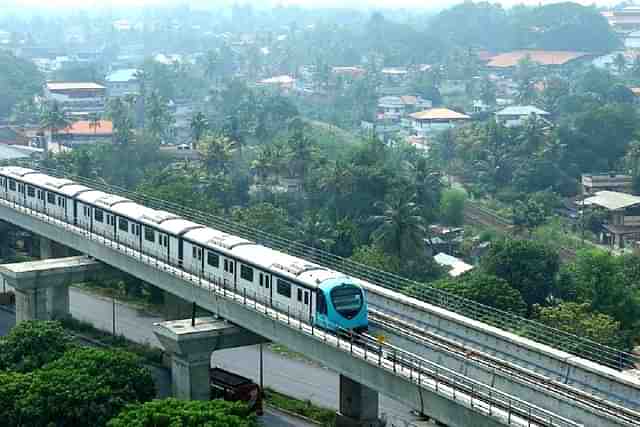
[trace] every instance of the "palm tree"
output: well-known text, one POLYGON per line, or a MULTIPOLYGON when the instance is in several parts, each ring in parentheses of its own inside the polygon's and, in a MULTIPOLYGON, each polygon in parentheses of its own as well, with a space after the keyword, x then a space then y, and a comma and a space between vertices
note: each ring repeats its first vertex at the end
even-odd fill
POLYGON ((314 148, 312 141, 305 135, 306 129, 306 124, 299 118, 295 118, 290 121, 289 126, 290 132, 292 133, 287 142, 291 155, 290 161, 292 174, 301 180, 303 186, 304 186, 307 174, 307 171, 313 158, 314 148))
POLYGON ((300 234, 298 240, 298 242, 316 249, 321 249, 327 251, 331 250, 336 241, 335 236, 335 231, 333 226, 324 220, 322 216, 318 213, 312 213, 314 214, 305 215, 297 228, 300 234))
MULTIPOLYGON (((51 141, 54 141, 58 131, 66 128, 70 126, 71 122, 67 117, 65 113, 61 108, 58 102, 54 101, 43 110, 41 118, 41 124, 42 128, 49 129, 51 141)), ((44 140, 44 159, 47 160, 49 156, 49 139, 45 137, 44 140)))
POLYGON ((199 149, 207 174, 211 176, 221 173, 226 174, 229 172, 231 161, 236 150, 236 146, 235 142, 224 136, 213 135, 209 135, 202 139, 199 149))
POLYGON ((206 78, 211 82, 213 81, 215 77, 219 70, 220 60, 220 56, 215 50, 211 50, 207 52, 204 62, 204 73, 206 78))
POLYGON ((623 74, 625 71, 627 66, 627 62, 625 57, 622 53, 618 53, 614 58, 613 60, 613 64, 616 68, 619 74, 623 74))
POLYGON ((329 165, 328 170, 321 174, 319 185, 319 189, 332 197, 334 206, 335 218, 336 224, 341 218, 340 206, 345 195, 351 192, 353 188, 353 175, 352 171, 353 165, 338 160, 329 165))
POLYGON ((408 259, 413 255, 422 251, 426 234, 426 229, 423 223, 423 219, 420 215, 420 208, 415 202, 416 194, 407 194, 402 192, 395 195, 384 203, 375 204, 381 209, 382 213, 371 217, 371 221, 378 224, 378 226, 372 235, 375 241, 381 244, 387 252, 404 260, 408 259))
POLYGON ((636 55, 634 58, 631 68, 631 74, 633 78, 640 78, 640 55, 636 55))
POLYGON ((203 112, 197 112, 192 118, 190 122, 190 127, 192 132, 193 142, 193 149, 197 149, 198 144, 206 131, 207 131, 209 124, 207 119, 203 112))
POLYGON ((94 130, 94 136, 97 132, 97 128, 101 128, 101 119, 99 114, 97 113, 93 113, 89 115, 89 128, 94 130))

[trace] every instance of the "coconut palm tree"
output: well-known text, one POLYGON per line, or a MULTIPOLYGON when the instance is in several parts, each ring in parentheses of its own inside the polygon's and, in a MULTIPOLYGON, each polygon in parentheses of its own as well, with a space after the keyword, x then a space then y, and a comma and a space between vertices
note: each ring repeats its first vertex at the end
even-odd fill
POLYGON ((329 164, 327 170, 322 173, 318 186, 321 191, 330 195, 333 201, 335 216, 335 222, 338 222, 342 217, 340 208, 345 195, 349 194, 353 189, 353 164, 337 160, 329 164))
MULTIPOLYGON (((41 127, 49 130, 51 141, 55 141, 58 131, 66 128, 70 126, 71 122, 67 117, 65 113, 61 108, 58 102, 54 101, 43 109, 41 119, 40 121, 41 127)), ((44 159, 47 160, 49 156, 49 139, 45 137, 44 140, 44 159)))
POLYGON ((205 169, 208 175, 211 176, 222 173, 226 175, 229 172, 231 161, 236 150, 236 143, 227 137, 216 135, 209 135, 202 139, 199 150, 205 169))
POLYGON ((209 124, 207 119, 203 112, 197 112, 191 119, 190 123, 190 127, 192 132, 193 142, 193 149, 197 149, 198 144, 206 131, 207 131, 209 124))
POLYGON ((381 214, 373 216, 369 219, 378 225, 372 236, 375 241, 380 244, 389 254, 394 255, 402 259, 408 259, 423 249, 426 232, 418 205, 415 201, 416 195, 399 192, 383 203, 377 203, 377 207, 381 210, 381 214))
POLYGON ((94 136, 97 132, 97 128, 101 128, 101 118, 99 114, 97 113, 91 113, 89 116, 89 128, 94 130, 94 136))
POLYGON ((625 71, 627 66, 627 62, 625 57, 622 53, 618 53, 614 58, 613 60, 613 64, 617 70, 619 74, 624 74, 625 71))

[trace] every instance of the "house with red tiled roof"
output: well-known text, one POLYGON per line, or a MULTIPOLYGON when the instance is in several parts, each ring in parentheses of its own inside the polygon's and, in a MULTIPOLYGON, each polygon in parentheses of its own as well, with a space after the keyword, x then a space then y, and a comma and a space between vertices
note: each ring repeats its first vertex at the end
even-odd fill
POLYGON ((502 53, 491 57, 487 64, 490 69, 499 70, 507 70, 516 67, 520 61, 528 57, 535 63, 541 66, 550 67, 557 67, 566 65, 575 61, 592 57, 592 55, 586 52, 570 51, 537 50, 531 49, 525 49, 523 50, 518 50, 502 53))
POLYGON ((63 130, 59 131, 57 138, 61 143, 71 145, 77 145, 93 143, 108 142, 112 142, 113 136, 113 125, 111 121, 105 120, 100 120, 94 123, 93 121, 86 120, 74 121, 70 126, 63 130))

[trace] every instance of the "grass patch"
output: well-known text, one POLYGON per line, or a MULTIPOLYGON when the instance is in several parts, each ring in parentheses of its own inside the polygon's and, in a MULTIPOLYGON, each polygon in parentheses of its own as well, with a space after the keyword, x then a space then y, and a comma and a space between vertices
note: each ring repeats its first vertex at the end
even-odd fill
POLYGON ((85 336, 96 342, 101 346, 118 348, 124 350, 134 353, 141 357, 148 363, 158 365, 162 365, 163 357, 163 351, 159 349, 146 344, 141 344, 133 342, 120 335, 113 336, 112 334, 98 329, 89 323, 71 318, 60 319, 60 321, 64 328, 72 332, 85 336))
POLYGON ((336 411, 329 409, 320 407, 315 405, 308 400, 304 401, 287 396, 270 389, 268 387, 265 391, 265 397, 266 403, 283 410, 300 415, 316 422, 326 427, 331 427, 335 425, 336 417, 336 411))
POLYGON ((304 354, 293 351, 289 349, 285 346, 277 343, 272 343, 268 345, 270 351, 276 354, 290 359, 299 360, 307 362, 314 363, 311 359, 307 358, 304 354))

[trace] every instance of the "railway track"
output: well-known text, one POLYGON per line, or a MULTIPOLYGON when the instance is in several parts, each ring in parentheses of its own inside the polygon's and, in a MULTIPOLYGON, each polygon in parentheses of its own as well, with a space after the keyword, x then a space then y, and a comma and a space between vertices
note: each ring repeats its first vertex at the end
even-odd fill
POLYGON ((430 332, 422 328, 400 320, 379 311, 369 308, 369 321, 391 331, 419 344, 455 355, 483 366, 496 373, 521 381, 527 382, 544 389, 551 395, 574 401, 600 414, 605 414, 610 417, 621 421, 630 426, 640 426, 640 413, 605 399, 580 390, 571 386, 523 368, 490 355, 467 347, 455 341, 430 332))

